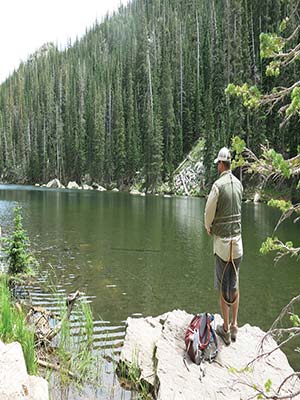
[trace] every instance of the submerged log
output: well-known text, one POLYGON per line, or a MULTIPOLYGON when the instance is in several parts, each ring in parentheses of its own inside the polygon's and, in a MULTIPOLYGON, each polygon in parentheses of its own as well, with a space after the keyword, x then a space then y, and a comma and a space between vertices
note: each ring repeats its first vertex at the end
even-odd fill
MULTIPOLYGON (((58 372, 62 372, 62 370, 60 366, 53 363, 48 362, 44 360, 38 359, 37 360, 37 364, 42 367, 44 368, 51 369, 58 372)), ((67 373, 70 378, 74 379, 79 380, 79 376, 78 378, 74 373, 69 370, 63 372, 67 373)))
MULTIPOLYGON (((38 346, 44 346, 48 347, 51 343, 55 336, 57 336, 61 330, 63 323, 67 320, 69 320, 76 300, 80 297, 81 294, 78 290, 74 293, 69 295, 66 300, 66 305, 67 307, 65 313, 57 324, 53 326, 50 322, 51 320, 56 321, 61 318, 52 312, 49 311, 43 307, 39 306, 30 306, 23 303, 23 307, 29 309, 25 318, 26 322, 34 326, 35 336, 35 341, 38 346)), ((18 309, 20 307, 19 303, 15 303, 18 309)))
POLYGON ((63 323, 67 320, 69 320, 72 311, 76 300, 80 297, 80 293, 78 290, 73 294, 69 295, 66 301, 67 309, 65 314, 62 318, 62 319, 54 328, 49 330, 44 337, 44 340, 51 341, 61 330, 63 323))

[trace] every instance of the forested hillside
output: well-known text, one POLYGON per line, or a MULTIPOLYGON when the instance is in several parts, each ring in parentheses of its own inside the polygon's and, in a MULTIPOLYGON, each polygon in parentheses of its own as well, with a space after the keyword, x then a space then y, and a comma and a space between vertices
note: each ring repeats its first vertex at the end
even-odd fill
MULTIPOLYGON (((296 125, 292 120, 279 132, 277 112, 267 115, 261 110, 249 113, 238 99, 226 98, 224 91, 229 82, 255 84, 265 91, 273 87, 273 78, 264 76, 264 65, 259 56, 259 32, 277 31, 282 18, 291 15, 290 29, 294 28, 298 17, 297 11, 292 14, 296 1, 270 0, 134 0, 126 7, 121 7, 117 13, 93 26, 81 40, 61 52, 54 45, 45 45, 0 86, 0 172, 3 180, 13 182, 45 182, 55 177, 65 182, 72 180, 79 182, 85 177, 102 184, 129 185, 138 170, 144 176, 146 189, 154 189, 160 181, 169 179, 173 171, 200 136, 206 140, 205 163, 208 182, 212 176, 212 160, 220 146, 229 145, 231 136, 240 135, 254 151, 267 138, 276 149, 290 156, 295 154, 300 140, 296 125)), ((300 63, 293 63, 280 78, 284 87, 300 78, 300 63)))

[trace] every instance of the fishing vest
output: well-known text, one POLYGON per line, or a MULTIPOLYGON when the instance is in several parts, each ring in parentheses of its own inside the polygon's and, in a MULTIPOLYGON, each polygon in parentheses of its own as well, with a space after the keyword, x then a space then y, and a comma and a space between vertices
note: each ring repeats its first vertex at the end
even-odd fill
POLYGON ((216 211, 211 230, 213 234, 222 237, 228 237, 237 235, 241 233, 241 207, 243 188, 241 183, 230 171, 222 173, 219 179, 215 183, 219 191, 219 195, 217 204, 216 211))

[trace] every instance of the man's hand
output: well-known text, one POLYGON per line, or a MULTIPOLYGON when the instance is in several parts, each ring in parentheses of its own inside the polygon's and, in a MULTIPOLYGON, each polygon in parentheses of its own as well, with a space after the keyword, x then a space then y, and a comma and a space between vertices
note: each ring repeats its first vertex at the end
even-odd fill
POLYGON ((208 228, 207 231, 208 235, 211 235, 211 228, 208 228))

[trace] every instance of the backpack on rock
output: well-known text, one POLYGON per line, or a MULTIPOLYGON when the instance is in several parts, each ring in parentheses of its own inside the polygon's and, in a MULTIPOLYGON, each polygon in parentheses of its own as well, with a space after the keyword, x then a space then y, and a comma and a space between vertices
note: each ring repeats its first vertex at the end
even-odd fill
POLYGON ((199 366, 204 359, 211 362, 215 359, 218 353, 218 342, 216 334, 211 324, 214 319, 214 315, 207 313, 202 313, 194 316, 187 329, 185 335, 186 354, 188 354, 191 360, 199 366))

